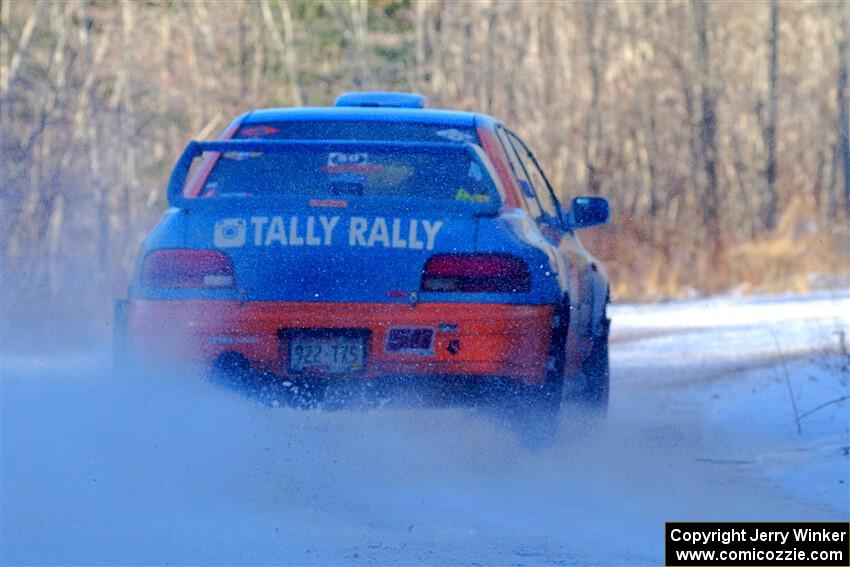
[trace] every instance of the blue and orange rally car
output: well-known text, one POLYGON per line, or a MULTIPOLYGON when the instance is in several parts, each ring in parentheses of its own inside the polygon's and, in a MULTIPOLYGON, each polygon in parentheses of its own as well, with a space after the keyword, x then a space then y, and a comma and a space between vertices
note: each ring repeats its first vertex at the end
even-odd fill
POLYGON ((127 298, 116 309, 118 336, 136 352, 171 353, 214 367, 259 373, 281 383, 326 384, 338 381, 377 381, 396 378, 515 386, 546 407, 559 408, 566 383, 598 409, 608 406, 608 281, 601 266, 581 245, 574 230, 608 221, 608 201, 595 197, 576 197, 564 208, 528 146, 497 120, 483 114, 426 109, 421 94, 363 92, 340 95, 333 108, 257 109, 234 120, 216 142, 191 142, 177 163, 168 186, 169 209, 142 245, 127 298))

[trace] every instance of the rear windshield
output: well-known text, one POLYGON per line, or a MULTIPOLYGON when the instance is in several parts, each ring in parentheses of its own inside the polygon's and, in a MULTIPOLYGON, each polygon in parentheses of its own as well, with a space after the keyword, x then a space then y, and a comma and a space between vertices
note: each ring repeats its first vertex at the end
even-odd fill
POLYGON ((273 140, 358 140, 412 142, 462 142, 479 143, 475 128, 442 124, 379 121, 349 120, 317 121, 319 120, 259 123, 243 125, 235 135, 237 139, 255 138, 273 140))
POLYGON ((198 197, 219 198, 235 197, 304 196, 320 198, 342 196, 414 197, 428 199, 445 199, 475 203, 495 203, 498 193, 486 169, 465 147, 403 148, 388 146, 372 146, 364 147, 348 144, 340 148, 321 146, 295 146, 270 152, 229 152, 220 154, 200 188, 198 197))

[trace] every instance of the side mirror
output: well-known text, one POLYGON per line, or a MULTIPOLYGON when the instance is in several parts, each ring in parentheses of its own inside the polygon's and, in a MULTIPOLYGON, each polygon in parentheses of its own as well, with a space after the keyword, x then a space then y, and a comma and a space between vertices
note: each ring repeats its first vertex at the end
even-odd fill
POLYGON ((610 216, 610 209, 607 199, 600 197, 583 196, 576 197, 572 200, 570 208, 565 215, 567 226, 572 229, 576 229, 589 227, 607 223, 610 216))

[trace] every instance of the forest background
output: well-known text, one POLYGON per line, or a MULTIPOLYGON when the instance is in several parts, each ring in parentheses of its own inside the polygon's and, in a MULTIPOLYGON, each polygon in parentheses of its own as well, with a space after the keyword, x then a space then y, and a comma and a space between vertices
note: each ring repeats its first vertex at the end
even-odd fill
POLYGON ((529 142, 564 202, 579 194, 605 195, 612 202, 612 224, 581 233, 586 246, 608 265, 615 300, 648 300, 731 291, 794 291, 847 285, 850 268, 850 144, 848 106, 850 19, 847 2, 740 2, 662 1, 559 2, 363 0, 319 1, 1 1, 0 6, 0 171, 2 320, 5 331, 23 321, 50 329, 59 313, 96 326, 107 323, 113 299, 126 293, 130 270, 140 241, 165 207, 164 186, 171 167, 188 140, 214 138, 234 116, 257 107, 331 104, 338 93, 358 89, 418 91, 428 96, 430 106, 480 111, 498 116, 529 142))

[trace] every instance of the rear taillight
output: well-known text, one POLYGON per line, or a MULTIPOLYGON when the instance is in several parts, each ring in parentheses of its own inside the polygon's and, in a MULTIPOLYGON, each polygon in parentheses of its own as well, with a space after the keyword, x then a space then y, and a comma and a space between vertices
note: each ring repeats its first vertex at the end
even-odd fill
POLYGON ((142 285, 146 287, 167 288, 231 288, 235 283, 232 264, 228 256, 216 250, 174 249, 154 250, 146 256, 142 269, 142 285))
POLYGON ((526 292, 530 290, 530 275, 526 262, 514 256, 502 254, 449 254, 432 256, 426 263, 423 271, 421 287, 423 291, 512 293, 526 292))

